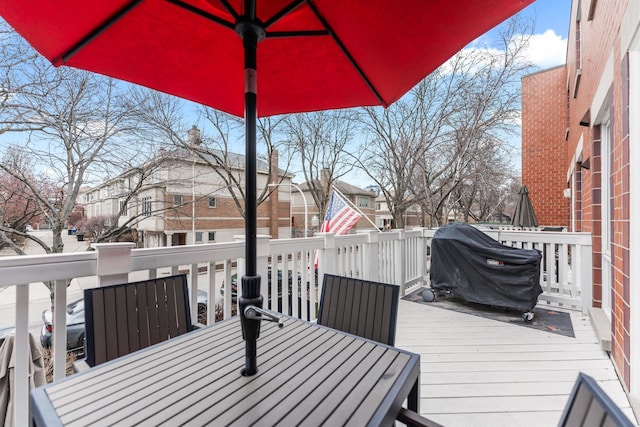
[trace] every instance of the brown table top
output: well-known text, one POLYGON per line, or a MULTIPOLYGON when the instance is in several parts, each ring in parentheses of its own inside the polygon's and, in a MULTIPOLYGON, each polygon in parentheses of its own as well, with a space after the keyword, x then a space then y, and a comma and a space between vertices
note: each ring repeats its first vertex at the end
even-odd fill
POLYGON ((340 332, 329 328, 285 316, 285 326, 281 330, 273 323, 263 321, 258 346, 258 373, 250 377, 241 377, 240 372, 244 365, 244 345, 238 316, 229 320, 184 335, 99 366, 36 390, 32 394, 32 416, 37 425, 239 425, 371 425, 390 424, 419 377, 419 355, 340 332))

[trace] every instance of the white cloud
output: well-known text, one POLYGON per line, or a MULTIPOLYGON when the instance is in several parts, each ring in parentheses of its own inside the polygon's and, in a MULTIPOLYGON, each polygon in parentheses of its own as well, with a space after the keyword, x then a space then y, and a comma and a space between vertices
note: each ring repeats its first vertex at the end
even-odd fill
POLYGON ((534 64, 542 69, 553 67, 559 65, 564 64, 566 59, 567 40, 556 34, 554 30, 550 29, 541 34, 535 34, 531 36, 528 46, 525 51, 526 57, 534 64))

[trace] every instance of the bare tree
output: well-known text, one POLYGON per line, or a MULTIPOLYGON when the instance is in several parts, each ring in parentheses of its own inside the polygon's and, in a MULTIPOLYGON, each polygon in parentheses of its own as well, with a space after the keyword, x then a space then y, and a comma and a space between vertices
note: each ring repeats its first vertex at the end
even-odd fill
POLYGON ((438 150, 438 146, 444 142, 450 132, 447 120, 451 110, 446 105, 453 100, 454 82, 450 81, 444 85, 440 70, 436 70, 433 74, 422 81, 405 97, 387 109, 377 108, 366 108, 363 122, 368 138, 358 155, 352 156, 354 160, 380 188, 391 213, 396 228, 403 228, 406 211, 420 201, 424 194, 414 182, 422 167, 421 161, 431 150, 438 150))
POLYGON ((329 199, 330 190, 333 183, 353 169, 353 163, 344 150, 354 138, 357 127, 357 111, 351 109, 296 114, 286 117, 286 131, 288 143, 300 161, 304 178, 309 187, 313 200, 321 215, 324 215, 329 199))
POLYGON ((12 34, 0 40, 1 49, 15 53, 11 60, 4 57, 0 65, 0 73, 5 79, 2 83, 2 129, 5 133, 4 156, 0 162, 0 171, 20 183, 30 193, 29 198, 35 202, 53 230, 53 243, 49 246, 32 235, 25 236, 35 241, 48 253, 60 253, 63 249, 61 234, 75 207, 80 188, 95 180, 101 180, 119 170, 123 164, 136 157, 136 145, 125 141, 138 131, 138 123, 128 87, 105 77, 64 67, 56 69, 12 34))
POLYGON ((524 60, 523 50, 527 44, 532 27, 530 22, 517 17, 510 20, 502 29, 499 48, 486 48, 474 47, 463 50, 420 83, 408 95, 385 111, 369 108, 366 123, 368 137, 360 160, 361 166, 382 189, 397 226, 402 226, 403 213, 410 206, 419 204, 423 212, 423 225, 442 225, 453 211, 460 208, 462 194, 461 185, 482 178, 478 175, 482 170, 490 175, 504 166, 503 162, 490 163, 496 155, 509 156, 506 140, 518 126, 520 102, 519 81, 522 75, 531 70, 531 65, 524 60), (483 161, 486 167, 481 169, 474 167, 483 161))
MULTIPOLYGON (((149 107, 142 112, 146 124, 151 128, 147 138, 152 137, 157 142, 170 142, 173 146, 184 150, 185 155, 191 155, 195 159, 210 166, 210 170, 216 175, 233 200, 240 215, 244 217, 244 201, 245 195, 244 180, 245 158, 237 153, 235 147, 244 147, 244 125, 242 119, 204 106, 197 107, 198 121, 202 123, 204 130, 200 130, 194 125, 188 126, 183 100, 154 91, 142 94, 150 100, 149 107)), ((291 163, 291 157, 281 135, 283 124, 283 117, 273 117, 258 119, 258 143, 263 145, 262 153, 258 159, 260 168, 270 176, 282 176, 288 173, 291 163)), ((258 205, 266 201, 271 190, 266 186, 258 196, 258 205)))
MULTIPOLYGON (((30 187, 35 186, 42 193, 55 193, 52 188, 46 189, 47 184, 45 180, 40 180, 30 172, 33 170, 33 162, 24 157, 20 157, 18 152, 16 164, 22 174, 29 176, 26 180, 20 180, 5 172, 0 172, 0 248, 7 246, 18 254, 23 255, 24 253, 20 244, 28 237, 26 233, 28 225, 43 218, 42 210, 30 187), (25 185, 25 181, 31 184, 25 185)), ((9 152, 4 157, 12 157, 9 152)))

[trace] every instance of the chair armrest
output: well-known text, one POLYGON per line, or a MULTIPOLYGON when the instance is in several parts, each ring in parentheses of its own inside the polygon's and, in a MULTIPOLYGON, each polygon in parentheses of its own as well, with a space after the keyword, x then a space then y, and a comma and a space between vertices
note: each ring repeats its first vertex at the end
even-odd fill
POLYGON ((398 414, 397 419, 399 421, 410 427, 443 427, 442 425, 435 422, 424 417, 413 411, 403 407, 398 414))
POLYGON ((86 362, 86 359, 80 359, 82 360, 77 360, 73 362, 73 369, 74 373, 78 373, 89 369, 92 367, 86 362))

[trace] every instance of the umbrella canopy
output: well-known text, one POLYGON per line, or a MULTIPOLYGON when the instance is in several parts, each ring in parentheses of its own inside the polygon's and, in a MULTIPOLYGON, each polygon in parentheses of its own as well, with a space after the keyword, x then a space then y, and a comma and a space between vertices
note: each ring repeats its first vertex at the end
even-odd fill
POLYGON ((512 225, 520 227, 537 227, 539 224, 532 204, 530 200, 528 190, 526 185, 522 185, 519 191, 519 197, 512 220, 512 225))
POLYGON ((182 97, 239 116, 244 115, 244 52, 240 33, 245 30, 241 24, 256 25, 263 39, 257 52, 259 97, 257 104, 259 116, 358 106, 390 105, 426 76, 469 42, 534 0, 353 0, 347 1, 319 0, 117 0, 88 2, 84 0, 0 0, 0 14, 42 54, 56 65, 67 65, 97 72, 182 97))
POLYGON ((247 319, 243 310, 250 305, 261 307, 260 280, 256 270, 256 116, 370 105, 388 106, 470 41, 532 2, 528 0, 352 0, 120 0, 88 2, 84 0, 0 0, 0 14, 42 54, 55 64, 86 69, 179 96, 245 118, 246 144, 246 275, 242 281, 243 296, 239 302, 244 334, 247 344, 246 375, 255 374, 255 346, 260 320, 247 319))

